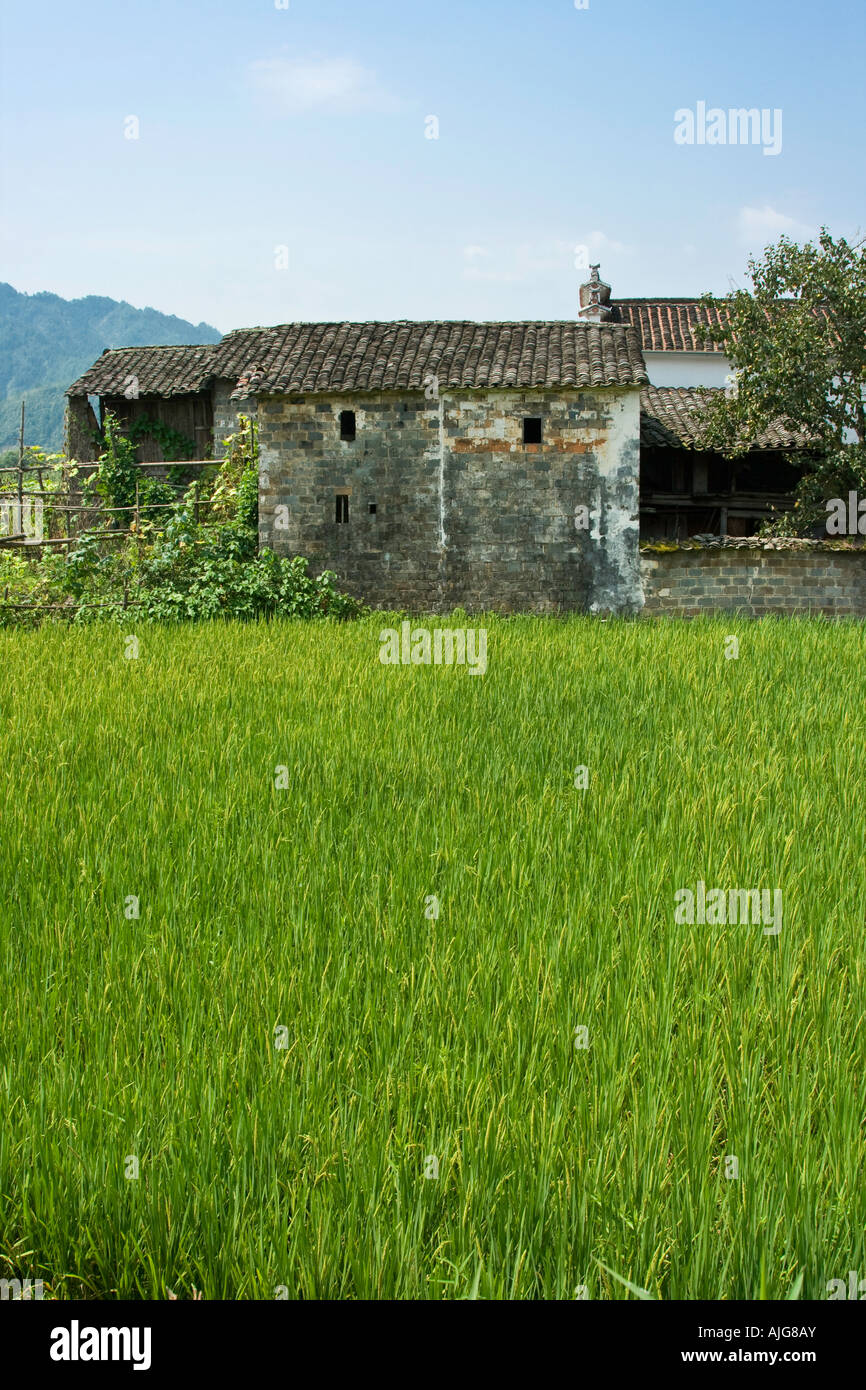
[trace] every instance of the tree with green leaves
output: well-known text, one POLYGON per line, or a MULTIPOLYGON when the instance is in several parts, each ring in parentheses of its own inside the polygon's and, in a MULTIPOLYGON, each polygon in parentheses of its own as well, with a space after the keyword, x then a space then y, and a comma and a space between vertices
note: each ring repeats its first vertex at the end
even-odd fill
POLYGON ((826 521, 829 500, 854 491, 866 492, 866 250, 862 241, 851 245, 843 238, 835 240, 823 226, 816 242, 800 245, 785 236, 747 264, 751 289, 737 289, 720 301, 707 294, 701 301, 705 308, 717 311, 723 304, 722 322, 699 326, 699 341, 717 343, 733 365, 733 381, 726 393, 705 393, 704 445, 732 458, 743 455, 753 441, 774 424, 781 424, 804 441, 798 463, 802 470, 793 511, 775 522, 771 529, 781 534, 800 534, 826 521))

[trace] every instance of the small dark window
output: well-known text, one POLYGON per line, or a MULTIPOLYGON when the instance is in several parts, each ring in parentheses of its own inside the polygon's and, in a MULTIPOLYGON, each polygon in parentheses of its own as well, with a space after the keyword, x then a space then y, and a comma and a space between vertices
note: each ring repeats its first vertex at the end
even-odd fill
POLYGON ((340 434, 341 440, 352 441, 356 439, 356 419, 355 412, 347 410, 340 413, 340 434))
POLYGON ((375 515, 377 511, 377 504, 374 502, 369 504, 369 514, 375 515))
POLYGON ((345 494, 337 494, 335 501, 335 519, 337 523, 348 523, 349 515, 349 497, 345 494))
POLYGON ((525 417, 523 423, 523 442, 526 444, 540 444, 542 441, 542 421, 540 417, 525 417))

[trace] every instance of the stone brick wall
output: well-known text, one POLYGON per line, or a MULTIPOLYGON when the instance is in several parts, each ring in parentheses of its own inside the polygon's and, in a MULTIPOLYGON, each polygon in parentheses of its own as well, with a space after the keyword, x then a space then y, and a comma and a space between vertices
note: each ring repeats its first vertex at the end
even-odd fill
POLYGON ((758 617, 770 614, 818 613, 835 616, 866 616, 866 549, 838 549, 821 542, 775 542, 770 545, 753 540, 690 546, 662 552, 644 549, 640 555, 646 615, 665 614, 687 617, 716 612, 758 617))
POLYGON ((443 392, 438 400, 427 400, 422 392, 318 397, 265 396, 258 403, 260 458, 260 543, 281 553, 307 555, 314 571, 335 569, 344 587, 375 606, 446 611, 460 605, 471 611, 639 611, 641 600, 638 543, 639 394, 636 390, 571 392, 490 390, 443 392), (542 444, 523 444, 523 419, 528 415, 542 418, 542 444), (353 442, 340 440, 339 415, 343 410, 355 410, 357 433, 353 442), (336 521, 336 493, 348 497, 349 523, 336 521))
POLYGON ((64 452, 68 459, 84 463, 94 461, 100 456, 94 435, 100 426, 88 397, 67 397, 66 403, 64 427, 64 452))
POLYGON ((225 452, 221 440, 236 432, 238 417, 241 413, 256 418, 257 406, 255 397, 238 400, 231 400, 230 395, 237 385, 237 379, 218 379, 213 383, 212 393, 213 415, 213 457, 217 459, 222 458, 225 452))

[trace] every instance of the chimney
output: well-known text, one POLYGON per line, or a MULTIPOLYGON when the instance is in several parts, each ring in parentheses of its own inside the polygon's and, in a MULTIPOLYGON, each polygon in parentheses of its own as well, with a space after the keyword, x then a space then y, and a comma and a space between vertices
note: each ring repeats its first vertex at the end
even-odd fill
POLYGON ((599 273, 600 264, 590 265, 590 280, 580 285, 579 291, 580 305, 577 318, 588 322, 601 323, 608 321, 612 312, 610 304, 611 286, 600 280, 599 273))

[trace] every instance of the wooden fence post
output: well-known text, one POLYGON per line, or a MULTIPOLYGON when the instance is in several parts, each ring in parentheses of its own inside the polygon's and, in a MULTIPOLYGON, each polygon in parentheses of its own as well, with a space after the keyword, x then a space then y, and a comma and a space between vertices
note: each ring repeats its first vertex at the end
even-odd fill
POLYGON ((20 422, 17 484, 18 500, 18 528, 22 533, 24 528, 23 509, 23 464, 24 442, 25 408, 25 399, 21 401, 21 417, 20 422))

